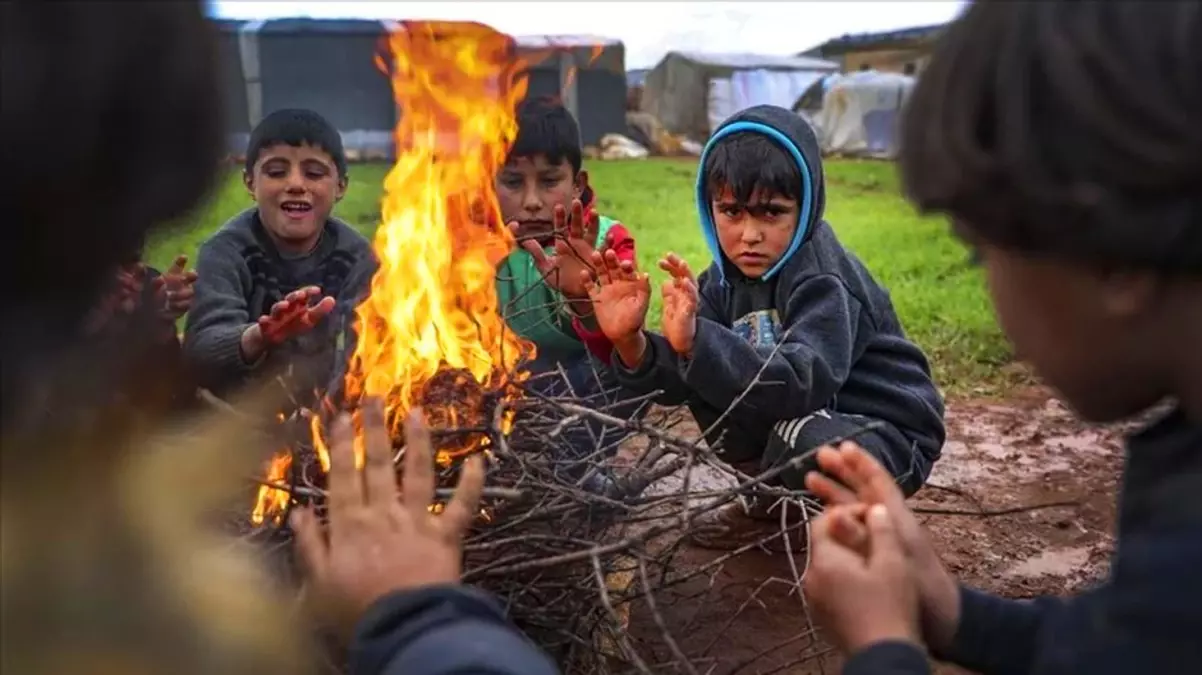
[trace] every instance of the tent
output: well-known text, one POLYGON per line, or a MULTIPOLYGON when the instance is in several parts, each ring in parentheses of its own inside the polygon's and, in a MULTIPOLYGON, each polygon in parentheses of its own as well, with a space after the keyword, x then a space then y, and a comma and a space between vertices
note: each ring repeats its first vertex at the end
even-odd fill
POLYGON ((748 54, 710 54, 687 52, 669 52, 646 76, 641 108, 658 118, 668 131, 698 140, 704 140, 720 122, 739 110, 758 104, 773 104, 788 108, 819 78, 838 69, 838 64, 816 58, 772 56, 748 54))
POLYGON ((621 42, 601 37, 583 35, 557 36, 516 36, 519 52, 531 62, 527 97, 558 96, 578 120, 583 145, 598 145, 602 137, 611 133, 626 133, 625 117, 627 89, 624 46, 621 42))
MULTIPOLYGON (((296 107, 314 109, 340 130, 349 157, 382 158, 391 155, 398 112, 388 79, 378 69, 375 59, 388 32, 398 27, 392 21, 292 18, 244 22, 218 21, 230 151, 236 155, 244 150, 251 128, 273 110, 296 107)), ((577 114, 584 143, 597 143, 604 134, 624 131, 626 91, 623 44, 602 38, 567 36, 515 37, 519 53, 530 61, 528 96, 557 95, 577 114)))
POLYGON ((796 111, 808 117, 816 129, 824 152, 848 155, 887 158, 895 158, 898 148, 898 125, 901 113, 915 82, 915 78, 905 75, 872 71, 865 71, 850 74, 830 76, 822 85, 825 89, 821 99, 821 109, 805 111, 807 95, 797 101, 796 111))

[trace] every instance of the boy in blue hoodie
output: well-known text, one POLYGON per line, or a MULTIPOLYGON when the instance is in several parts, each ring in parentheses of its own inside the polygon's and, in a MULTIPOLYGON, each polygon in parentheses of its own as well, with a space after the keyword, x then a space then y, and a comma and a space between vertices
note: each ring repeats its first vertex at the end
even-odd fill
MULTIPOLYGON (((920 489, 944 444, 943 404, 922 351, 905 337, 887 294, 855 256, 844 249, 822 216, 825 196, 821 156, 812 128, 798 116, 778 106, 757 106, 736 114, 717 129, 702 153, 697 184, 697 202, 704 236, 715 262, 695 280, 686 263, 671 254, 660 265, 673 276, 664 286, 663 335, 642 328, 650 293, 647 278, 609 254, 598 257, 604 268, 592 290, 597 322, 614 345, 617 380, 637 392, 663 391, 660 403, 686 403, 719 456, 749 474, 757 473, 875 422, 880 428, 856 436, 888 469, 908 495, 920 489)), ((728 549, 768 537, 780 528, 780 514, 769 512, 766 498, 747 505, 734 504, 709 516, 693 539, 698 546, 728 549)), ((786 486, 800 490, 805 466, 780 474, 786 486)))
POLYGON ((984 270, 1000 323, 1024 359, 1086 420, 1105 424, 1144 415, 1148 422, 1128 438, 1110 575, 1098 586, 1072 597, 1002 598, 959 585, 940 560, 938 552, 879 465, 853 445, 820 451, 819 464, 842 485, 814 473, 806 479, 811 490, 833 506, 813 526, 813 551, 805 589, 833 641, 849 654, 844 675, 929 675, 928 653, 982 675, 1181 675, 1202 673, 1202 316, 1202 116, 1202 81, 1196 44, 1202 33, 1202 11, 1194 0, 1147 4, 1050 0, 1038 3, 974 2, 944 33, 910 99, 902 130, 901 171, 908 195, 923 211, 950 215, 955 233, 973 249, 984 270))

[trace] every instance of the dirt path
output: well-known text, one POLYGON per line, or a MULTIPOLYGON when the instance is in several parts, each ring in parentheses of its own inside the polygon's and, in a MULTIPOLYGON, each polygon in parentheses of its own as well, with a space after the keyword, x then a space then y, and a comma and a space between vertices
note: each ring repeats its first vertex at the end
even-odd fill
MULTIPOLYGON (((971 585, 1010 597, 1068 593, 1104 576, 1112 543, 1116 483, 1121 467, 1120 430, 1091 428, 1074 420, 1069 412, 1045 391, 1034 388, 1004 403, 978 400, 949 403, 947 417, 949 440, 928 484, 911 502, 916 509, 933 512, 922 516, 954 574, 971 585), (1072 505, 987 516, 965 515, 1070 501, 1072 505)), ((696 616, 675 616, 665 609, 666 622, 690 653, 706 645, 714 661, 713 673, 838 673, 837 659, 823 643, 806 635, 805 614, 800 599, 790 592, 795 575, 784 555, 747 553, 723 565, 718 573, 678 591, 679 596, 709 595, 705 602, 686 602, 696 616), (728 622, 737 607, 747 607, 734 623, 728 622)), ((650 618, 637 611, 631 633, 658 632, 650 618)), ((681 554, 690 562, 703 562, 714 554, 686 551, 681 554)), ((943 665, 937 672, 947 675, 964 671, 943 665)))

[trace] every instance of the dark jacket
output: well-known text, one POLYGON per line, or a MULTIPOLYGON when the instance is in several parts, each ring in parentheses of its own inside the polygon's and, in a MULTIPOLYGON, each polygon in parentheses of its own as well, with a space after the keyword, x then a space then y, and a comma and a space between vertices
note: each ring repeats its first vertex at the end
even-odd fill
POLYGON ((754 458, 763 451, 775 422, 803 417, 821 409, 880 420, 893 425, 931 461, 939 456, 944 439, 943 404, 922 351, 906 338, 886 290, 877 283, 862 263, 841 245, 830 226, 822 219, 825 195, 820 149, 811 127, 798 116, 780 107, 756 106, 733 116, 717 130, 701 155, 701 173, 709 150, 728 134, 744 131, 766 134, 785 145, 800 167, 804 185, 798 227, 786 253, 761 279, 745 278, 720 250, 701 175, 696 198, 704 234, 715 261, 699 276, 700 308, 692 359, 677 356, 663 337, 650 333, 648 354, 636 369, 616 368, 620 383, 633 390, 646 393, 662 389, 662 403, 687 403, 703 430, 715 422, 735 401, 739 401, 708 441, 713 444, 721 433, 727 459, 737 461, 754 458), (759 385, 744 393, 758 379, 759 385))
POLYGON ((559 671, 550 659, 506 620, 499 605, 486 595, 467 586, 440 586, 413 591, 395 593, 380 600, 370 609, 359 623, 351 649, 350 675, 557 675, 559 671))
MULTIPOLYGON (((1006 599, 963 588, 960 624, 950 652, 936 656, 984 675, 1194 675, 1202 672, 1202 425, 1177 410, 1129 439, 1118 523, 1118 537, 1109 579, 1096 589, 1071 598, 1043 598, 1032 601, 1006 599)), ((927 675, 930 671, 923 652, 910 645, 883 642, 853 655, 844 668, 844 675, 927 675)))

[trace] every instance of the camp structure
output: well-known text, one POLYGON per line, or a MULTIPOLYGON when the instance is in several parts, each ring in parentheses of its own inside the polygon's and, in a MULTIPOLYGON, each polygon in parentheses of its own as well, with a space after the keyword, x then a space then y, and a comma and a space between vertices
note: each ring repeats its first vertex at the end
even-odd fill
POLYGON ((915 83, 915 77, 900 74, 869 71, 832 75, 819 82, 800 98, 794 106, 794 110, 808 119, 816 130, 824 153, 851 156, 893 158, 897 156, 899 123, 903 108, 915 83), (816 107, 814 101, 821 101, 816 107))
POLYGON ((739 110, 758 104, 773 104, 788 108, 818 79, 839 69, 836 63, 809 57, 675 52, 669 52, 645 77, 641 109, 655 116, 668 131, 704 141, 720 122, 739 110))
MULTIPOLYGON (((283 108, 309 108, 323 115, 340 131, 349 158, 353 159, 383 159, 393 155, 393 135, 399 115, 388 79, 375 64, 386 34, 401 27, 396 22, 375 20, 288 18, 259 21, 217 21, 230 153, 237 155, 244 151, 250 131, 265 115, 283 108)), ((529 63, 528 97, 555 96, 577 115, 584 144, 597 143, 605 134, 625 132, 626 84, 623 43, 591 36, 516 36, 518 54, 529 63)))

